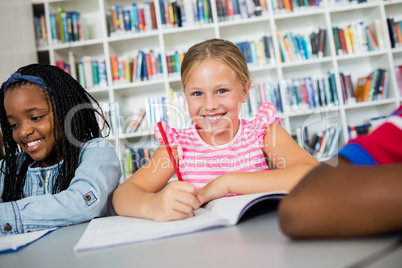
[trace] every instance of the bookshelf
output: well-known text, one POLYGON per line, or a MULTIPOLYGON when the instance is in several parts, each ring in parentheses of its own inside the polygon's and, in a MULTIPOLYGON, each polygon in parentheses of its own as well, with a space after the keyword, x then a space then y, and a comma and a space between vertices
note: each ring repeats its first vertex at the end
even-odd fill
MULTIPOLYGON (((370 1, 361 3, 345 1, 303 1, 312 5, 308 7, 297 7, 297 1, 293 1, 293 12, 288 11, 289 2, 284 3, 279 0, 260 1, 259 16, 253 15, 247 18, 237 14, 226 20, 222 20, 222 0, 210 0, 209 19, 180 27, 170 26, 163 24, 159 1, 154 1, 157 28, 141 32, 128 32, 117 34, 110 34, 110 11, 117 5, 128 7, 135 3, 141 7, 145 2, 140 0, 88 0, 84 1, 72 0, 32 0, 34 16, 45 15, 47 38, 52 36, 50 17, 61 6, 64 10, 77 11, 85 22, 86 33, 83 40, 60 44, 51 41, 43 42, 37 49, 39 62, 54 64, 58 61, 69 62, 69 53, 73 52, 76 63, 86 56, 96 60, 105 60, 107 84, 87 90, 99 101, 108 104, 112 113, 111 121, 114 127, 120 121, 125 127, 138 112, 138 108, 144 108, 147 98, 165 98, 169 101, 172 88, 175 93, 181 90, 180 76, 168 74, 168 65, 166 56, 176 52, 184 52, 194 43, 213 37, 227 39, 237 43, 247 41, 258 41, 265 35, 271 35, 275 61, 261 64, 250 64, 251 77, 255 83, 278 82, 283 110, 280 114, 283 127, 290 133, 303 126, 308 126, 308 136, 311 140, 314 133, 333 127, 340 127, 341 131, 338 146, 342 146, 349 138, 348 126, 362 124, 371 118, 387 115, 402 103, 401 89, 398 89, 394 67, 402 64, 402 47, 391 47, 387 22, 387 17, 392 17, 397 21, 402 20, 402 0, 388 1, 370 1), (326 77, 327 73, 333 74, 334 91, 339 98, 338 103, 314 108, 303 108, 291 109, 287 97, 287 89, 282 82, 309 77, 326 77), (160 53, 161 60, 159 63, 162 73, 150 80, 121 83, 113 82, 111 57, 132 57, 140 51, 160 53), (344 101, 340 73, 348 73, 355 88, 358 77, 366 76, 378 68, 388 70, 388 94, 379 100, 364 102, 344 101), (334 27, 347 28, 351 22, 364 21, 377 37, 377 27, 383 36, 381 47, 340 55, 335 43, 334 27), (278 33, 308 36, 319 29, 325 29, 325 43, 320 57, 313 57, 309 59, 281 62, 281 47, 278 33)), ((136 133, 128 133, 115 129, 110 139, 115 145, 118 153, 122 157, 127 146, 136 147, 142 146, 157 147, 158 143, 153 137, 153 127, 143 126, 136 133)))

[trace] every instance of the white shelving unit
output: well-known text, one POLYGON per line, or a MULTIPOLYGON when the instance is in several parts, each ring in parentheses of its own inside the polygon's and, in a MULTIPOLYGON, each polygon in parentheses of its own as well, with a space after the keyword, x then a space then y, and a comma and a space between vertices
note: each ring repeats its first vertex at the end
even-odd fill
MULTIPOLYGON (((84 1, 74 0, 46 0, 44 1, 33 1, 34 13, 44 12, 49 23, 49 13, 55 13, 57 7, 61 6, 66 10, 75 10, 81 13, 87 24, 88 34, 86 41, 80 41, 59 45, 50 43, 44 47, 38 48, 39 61, 55 64, 56 60, 68 61, 68 52, 73 51, 77 60, 87 55, 96 58, 106 59, 108 85, 104 88, 88 91, 99 101, 111 103, 120 103, 122 116, 126 118, 135 113, 138 107, 144 106, 144 100, 150 96, 163 96, 168 97, 170 88, 180 90, 181 86, 180 79, 168 77, 166 63, 163 59, 163 78, 159 80, 113 85, 112 81, 110 56, 132 55, 139 49, 154 49, 161 53, 162 59, 166 58, 166 53, 177 50, 185 51, 192 45, 200 41, 214 37, 226 39, 236 42, 260 39, 265 33, 271 33, 274 41, 276 64, 250 68, 252 79, 257 82, 275 81, 321 75, 331 70, 335 72, 338 95, 341 99, 339 72, 350 71, 354 86, 359 77, 365 76, 377 68, 384 68, 390 72, 390 86, 387 98, 382 100, 362 103, 346 104, 342 101, 335 107, 318 108, 314 110, 291 112, 284 111, 281 115, 282 124, 289 133, 298 126, 306 125, 313 126, 313 129, 325 129, 329 126, 341 126, 342 130, 339 147, 348 140, 347 126, 351 124, 361 124, 370 118, 387 115, 402 103, 402 97, 397 87, 394 66, 402 64, 402 48, 391 48, 386 21, 387 16, 393 16, 398 20, 402 19, 402 0, 390 1, 374 1, 353 5, 333 6, 324 1, 320 7, 284 14, 274 14, 270 0, 268 4, 268 12, 267 16, 253 17, 248 19, 218 22, 215 0, 211 1, 213 23, 194 26, 185 28, 163 29, 160 17, 159 2, 155 1, 158 29, 150 32, 130 34, 117 37, 108 37, 106 22, 106 11, 113 5, 129 6, 133 2, 144 3, 140 0, 88 0, 84 1), (337 56, 332 31, 332 25, 344 26, 360 19, 372 23, 376 18, 381 20, 385 44, 385 49, 377 51, 351 55, 337 56), (302 33, 311 32, 321 26, 325 27, 327 35, 324 57, 305 61, 281 63, 276 32, 291 31, 302 33)), ((110 139, 115 143, 119 155, 123 154, 125 146, 157 145, 154 139, 152 129, 132 134, 116 133, 110 139)), ((285 106, 285 94, 281 88, 283 108, 285 106)), ((50 33, 50 23, 47 24, 47 32, 50 33)))

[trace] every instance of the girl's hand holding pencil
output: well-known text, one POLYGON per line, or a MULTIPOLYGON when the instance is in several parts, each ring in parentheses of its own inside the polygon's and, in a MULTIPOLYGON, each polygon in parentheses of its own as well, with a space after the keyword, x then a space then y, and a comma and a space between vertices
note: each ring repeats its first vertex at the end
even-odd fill
POLYGON ((153 198, 150 203, 147 213, 147 217, 156 221, 167 221, 185 219, 190 215, 194 215, 194 211, 200 207, 201 203, 197 197, 197 193, 194 186, 190 183, 181 181, 176 181, 168 184, 158 193, 154 194, 153 198))

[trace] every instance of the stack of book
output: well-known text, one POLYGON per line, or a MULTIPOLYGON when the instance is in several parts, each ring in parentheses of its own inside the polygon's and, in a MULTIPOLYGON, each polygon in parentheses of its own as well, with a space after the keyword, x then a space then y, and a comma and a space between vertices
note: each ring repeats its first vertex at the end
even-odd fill
POLYGON ((207 24, 213 22, 212 15, 211 5, 210 0, 197 0, 167 1, 159 0, 160 13, 161 17, 161 21, 163 28, 167 29, 181 27, 193 26, 196 24, 207 24))
POLYGON ((176 77, 180 76, 181 64, 183 60, 185 54, 184 52, 180 52, 176 51, 172 53, 167 53, 166 56, 167 68, 169 77, 176 77))
POLYGON ((180 129, 182 128, 189 127, 191 124, 191 119, 189 115, 187 104, 183 91, 180 89, 175 90, 171 89, 170 88, 169 100, 170 98, 170 103, 167 108, 168 117, 169 121, 169 125, 172 127, 180 129))
POLYGON ((73 52, 69 52, 69 62, 65 62, 61 60, 56 60, 55 65, 68 73, 81 84, 82 87, 88 90, 99 88, 103 88, 107 86, 106 64, 104 59, 94 59, 90 56, 86 56, 82 57, 82 60, 76 63, 73 54, 73 52))
POLYGON ((281 57, 282 62, 290 62, 306 60, 314 58, 320 58, 324 57, 325 53, 326 32, 326 28, 321 28, 317 31, 313 32, 308 36, 304 36, 299 34, 294 34, 290 32, 283 34, 279 32, 277 33, 281 57))
POLYGON ((378 100, 386 98, 388 94, 389 86, 389 75, 388 71, 384 69, 378 68, 367 76, 361 77, 357 80, 356 91, 356 100, 359 102, 378 100))
POLYGON ((387 24, 389 32, 389 36, 392 49, 393 48, 402 47, 402 22, 401 20, 397 21, 392 17, 388 17, 387 20, 387 24))
POLYGON ((354 22, 343 28, 336 26, 332 27, 336 51, 338 55, 347 55, 360 53, 369 51, 373 51, 385 48, 384 37, 380 20, 375 20, 374 25, 375 31, 363 21, 354 22))
POLYGON ((264 16, 268 14, 267 0, 256 0, 252 1, 242 0, 216 0, 216 7, 219 21, 226 21, 242 19, 246 19, 250 17, 257 16, 264 16))
POLYGON ((129 33, 136 33, 148 31, 157 30, 157 23, 155 9, 155 5, 153 1, 145 2, 141 4, 132 3, 132 6, 124 7, 120 5, 114 5, 108 10, 106 14, 107 20, 107 28, 110 36, 116 36, 129 33))
POLYGON ((96 107, 97 113, 95 113, 96 118, 103 137, 107 136, 110 134, 114 135, 114 129, 112 119, 111 121, 112 116, 112 112, 111 105, 108 103, 103 102, 99 102, 100 107, 96 107), (104 114, 104 118, 101 117, 100 114, 104 114), (108 123, 109 127, 107 125, 108 123))
POLYGON ((136 55, 132 57, 126 56, 113 56, 110 58, 112 75, 112 79, 114 84, 153 80, 160 79, 162 78, 162 67, 161 54, 150 50, 148 54, 143 51, 141 49, 136 55))
POLYGON ((348 128, 349 138, 352 139, 353 139, 359 136, 363 136, 368 134, 371 132, 372 128, 371 124, 369 123, 365 123, 367 124, 357 125, 349 125, 348 128))
POLYGON ((154 152, 155 151, 149 148, 126 148, 124 153, 123 156, 123 161, 124 165, 123 166, 125 176, 133 174, 136 171, 143 165, 147 162, 148 162, 150 158, 153 154, 154 152))
POLYGON ((252 85, 245 103, 242 106, 242 118, 249 119, 256 115, 262 103, 269 102, 273 103, 275 105, 277 112, 283 112, 282 105, 279 83, 271 81, 272 82, 265 82, 253 84, 252 85))
POLYGON ((169 121, 168 113, 169 111, 169 106, 168 102, 165 97, 158 96, 154 96, 149 98, 145 100, 145 119, 141 121, 147 120, 146 121, 147 125, 148 125, 149 131, 153 131, 154 126, 160 121, 170 122, 169 121))
POLYGON ((34 18, 35 38, 36 46, 39 47, 43 47, 48 45, 47 30, 45 14, 40 14, 39 16, 35 16, 34 18))
POLYGON ((259 40, 255 41, 249 41, 237 42, 236 44, 244 56, 247 62, 251 66, 261 66, 269 64, 275 64, 276 60, 275 59, 274 47, 273 43, 272 34, 269 33, 265 35, 259 40))
POLYGON ((340 127, 334 128, 336 127, 331 127, 327 129, 318 132, 313 135, 311 140, 308 144, 308 148, 304 147, 306 149, 314 156, 317 158, 321 158, 330 157, 337 153, 338 149, 339 139, 341 131, 340 127))
POLYGON ((285 111, 296 111, 312 109, 320 107, 337 105, 339 101, 335 79, 335 75, 333 71, 330 71, 322 77, 314 78, 308 77, 297 79, 282 81, 281 85, 284 89, 286 93, 286 98, 285 111))
POLYGON ((51 35, 53 44, 62 44, 70 42, 79 41, 84 40, 86 35, 86 29, 85 24, 79 12, 75 11, 65 11, 60 5, 57 9, 57 13, 50 13, 50 21, 51 35))
POLYGON ((321 6, 323 1, 321 0, 274 0, 272 3, 273 11, 277 14, 295 12, 308 10, 309 9, 315 9, 321 6))
POLYGON ((366 3, 369 1, 365 0, 333 0, 328 0, 328 5, 329 7, 340 6, 354 5, 362 3, 366 3))

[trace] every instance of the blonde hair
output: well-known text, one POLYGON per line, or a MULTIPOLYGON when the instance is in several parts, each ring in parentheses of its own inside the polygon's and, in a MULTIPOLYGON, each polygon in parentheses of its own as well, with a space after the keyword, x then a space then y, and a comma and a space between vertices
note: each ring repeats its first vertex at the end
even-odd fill
POLYGON ((247 63, 243 55, 237 46, 233 43, 226 40, 214 38, 195 44, 188 50, 183 59, 181 67, 181 77, 183 88, 184 89, 189 77, 196 66, 204 60, 211 59, 221 62, 233 70, 236 74, 240 82, 245 85, 251 81, 247 63))

